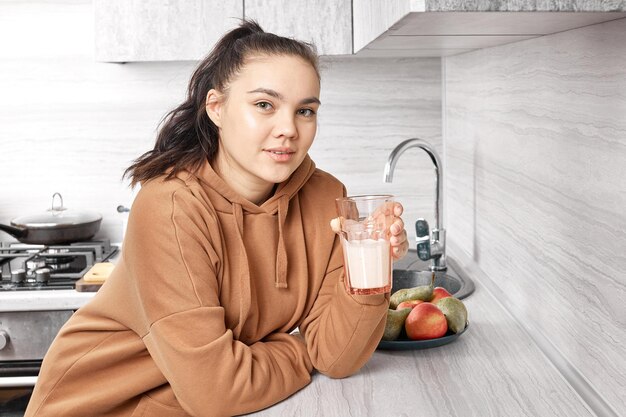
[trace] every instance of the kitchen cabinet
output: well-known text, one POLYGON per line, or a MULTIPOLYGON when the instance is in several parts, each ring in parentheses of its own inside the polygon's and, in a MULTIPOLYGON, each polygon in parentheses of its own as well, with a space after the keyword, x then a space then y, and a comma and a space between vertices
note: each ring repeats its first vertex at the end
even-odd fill
POLYGON ((357 56, 366 57, 436 57, 453 55, 470 51, 524 40, 626 17, 626 1, 602 2, 587 0, 575 0, 564 2, 525 0, 508 1, 412 0, 385 2, 384 7, 375 1, 354 2, 354 27, 355 35, 354 50, 357 56), (371 25, 368 33, 367 25, 371 25))
POLYGON ((140 0, 94 0, 95 37, 95 60, 105 62, 150 61, 198 60, 204 57, 223 33, 237 26, 243 16, 243 0, 156 0, 148 2, 140 0))
POLYGON ((274 0, 195 0, 188 1, 164 0, 145 2, 137 0, 94 0, 96 61, 113 62, 142 61, 199 60, 205 55, 224 32, 236 26, 241 18, 255 19, 266 31, 310 42, 316 45, 319 55, 349 55, 359 50, 383 33, 410 11, 410 2, 406 0, 393 0, 382 2, 378 0, 322 0, 313 2, 305 0, 278 1, 274 0))
POLYGON ((533 0, 508 2, 476 1, 472 2, 433 0, 320 0, 315 2, 303 0, 188 0, 157 0, 150 2, 135 0, 94 0, 96 61, 114 62, 143 61, 198 60, 203 58, 223 33, 238 25, 241 18, 255 19, 267 31, 314 43, 321 55, 355 55, 359 57, 441 57, 533 38, 626 17, 626 2, 604 2, 577 0, 569 2, 538 2, 533 0))
POLYGON ((320 55, 348 55, 352 53, 352 19, 351 0, 321 0, 317 1, 299 0, 282 1, 268 0, 245 0, 245 16, 258 22, 266 31, 301 40, 314 43, 320 55))
POLYGON ((391 0, 382 2, 378 0, 362 0, 353 3, 353 33, 354 33, 353 46, 354 52, 357 52, 386 31, 394 24, 411 11, 411 3, 407 0, 391 0))

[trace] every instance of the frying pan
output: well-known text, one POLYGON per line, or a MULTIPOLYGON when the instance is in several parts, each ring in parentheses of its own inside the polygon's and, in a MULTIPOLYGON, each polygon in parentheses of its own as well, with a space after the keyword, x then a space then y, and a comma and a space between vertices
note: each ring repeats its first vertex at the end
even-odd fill
POLYGON ((45 212, 21 217, 11 220, 11 225, 0 224, 0 229, 16 238, 22 243, 33 244, 60 244, 88 240, 96 234, 100 227, 102 216, 93 212, 72 210, 64 207, 62 196, 58 193, 54 193, 52 199, 52 207, 45 212), (60 200, 60 204, 55 206, 55 197, 60 200))

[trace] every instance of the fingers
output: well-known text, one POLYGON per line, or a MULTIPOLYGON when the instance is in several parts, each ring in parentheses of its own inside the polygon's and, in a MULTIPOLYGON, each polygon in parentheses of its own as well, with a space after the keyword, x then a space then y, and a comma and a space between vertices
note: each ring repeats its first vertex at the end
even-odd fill
POLYGON ((397 260, 405 256, 408 252, 409 245, 407 238, 407 234, 404 229, 400 235, 401 236, 392 236, 390 239, 390 243, 392 247, 393 258, 397 260))
POLYGON ((402 219, 398 218, 394 223, 390 229, 393 235, 390 238, 390 243, 392 247, 392 252, 394 260, 400 259, 405 256, 408 251, 408 247, 407 234, 405 229, 404 231, 404 227, 402 219))
POLYGON ((393 214, 398 217, 402 215, 403 211, 403 207, 401 203, 397 202, 395 202, 393 208, 393 214))
POLYGON ((404 229, 404 223, 402 219, 398 217, 390 227, 390 231, 392 235, 399 235, 404 229))
POLYGON ((408 241, 407 236, 406 230, 402 230, 402 231, 399 235, 390 237, 389 241, 392 247, 399 247, 403 244, 408 241))

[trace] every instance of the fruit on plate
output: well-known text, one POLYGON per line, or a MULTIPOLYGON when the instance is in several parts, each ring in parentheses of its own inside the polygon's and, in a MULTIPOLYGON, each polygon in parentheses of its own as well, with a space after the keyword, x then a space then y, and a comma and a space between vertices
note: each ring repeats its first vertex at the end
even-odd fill
POLYGON ((444 298, 448 297, 452 297, 452 296, 445 288, 441 287, 435 287, 433 290, 433 298, 429 301, 435 305, 437 301, 444 298))
POLYGON ((436 302, 436 306, 442 311, 446 318, 448 327, 452 332, 457 333, 461 332, 466 326, 468 315, 467 310, 463 302, 453 297, 447 297, 441 299, 436 302))
POLYGON ((399 304, 396 308, 396 310, 398 310, 406 308, 413 308, 419 304, 420 304, 426 301, 418 300, 407 300, 409 301, 404 301, 399 304))
POLYGON ((448 326, 446 317, 440 309, 435 305, 429 302, 425 302, 418 305, 411 310, 405 321, 405 328, 408 338, 412 340, 424 340, 438 338, 443 336, 447 333, 448 326))
POLYGON ((396 340, 399 336, 401 332, 407 317, 412 310, 413 309, 408 308, 404 308, 406 309, 396 310, 388 309, 388 311, 384 333, 382 339, 388 341, 396 340))
POLYGON ((417 300, 428 301, 432 299, 433 295, 433 287, 429 285, 420 286, 406 289, 400 289, 390 296, 390 308, 395 309, 402 301, 417 300))

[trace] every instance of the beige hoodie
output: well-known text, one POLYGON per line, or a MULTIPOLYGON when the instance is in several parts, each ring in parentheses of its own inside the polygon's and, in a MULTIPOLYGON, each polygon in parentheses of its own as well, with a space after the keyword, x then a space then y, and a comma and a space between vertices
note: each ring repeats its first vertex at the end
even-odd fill
POLYGON ((26 416, 144 416, 148 417, 227 416, 247 413, 273 405, 307 385, 313 368, 331 377, 345 377, 359 370, 370 357, 382 335, 388 303, 385 296, 351 296, 344 290, 342 253, 338 241, 328 224, 335 215, 334 199, 345 194, 343 185, 329 174, 317 170, 308 156, 291 177, 277 188, 275 195, 259 207, 238 195, 206 164, 196 175, 184 172, 169 182, 160 177, 143 185, 132 207, 121 257, 112 275, 91 302, 76 312, 59 334, 45 358, 26 416), (290 334, 298 326, 303 337, 290 334))

